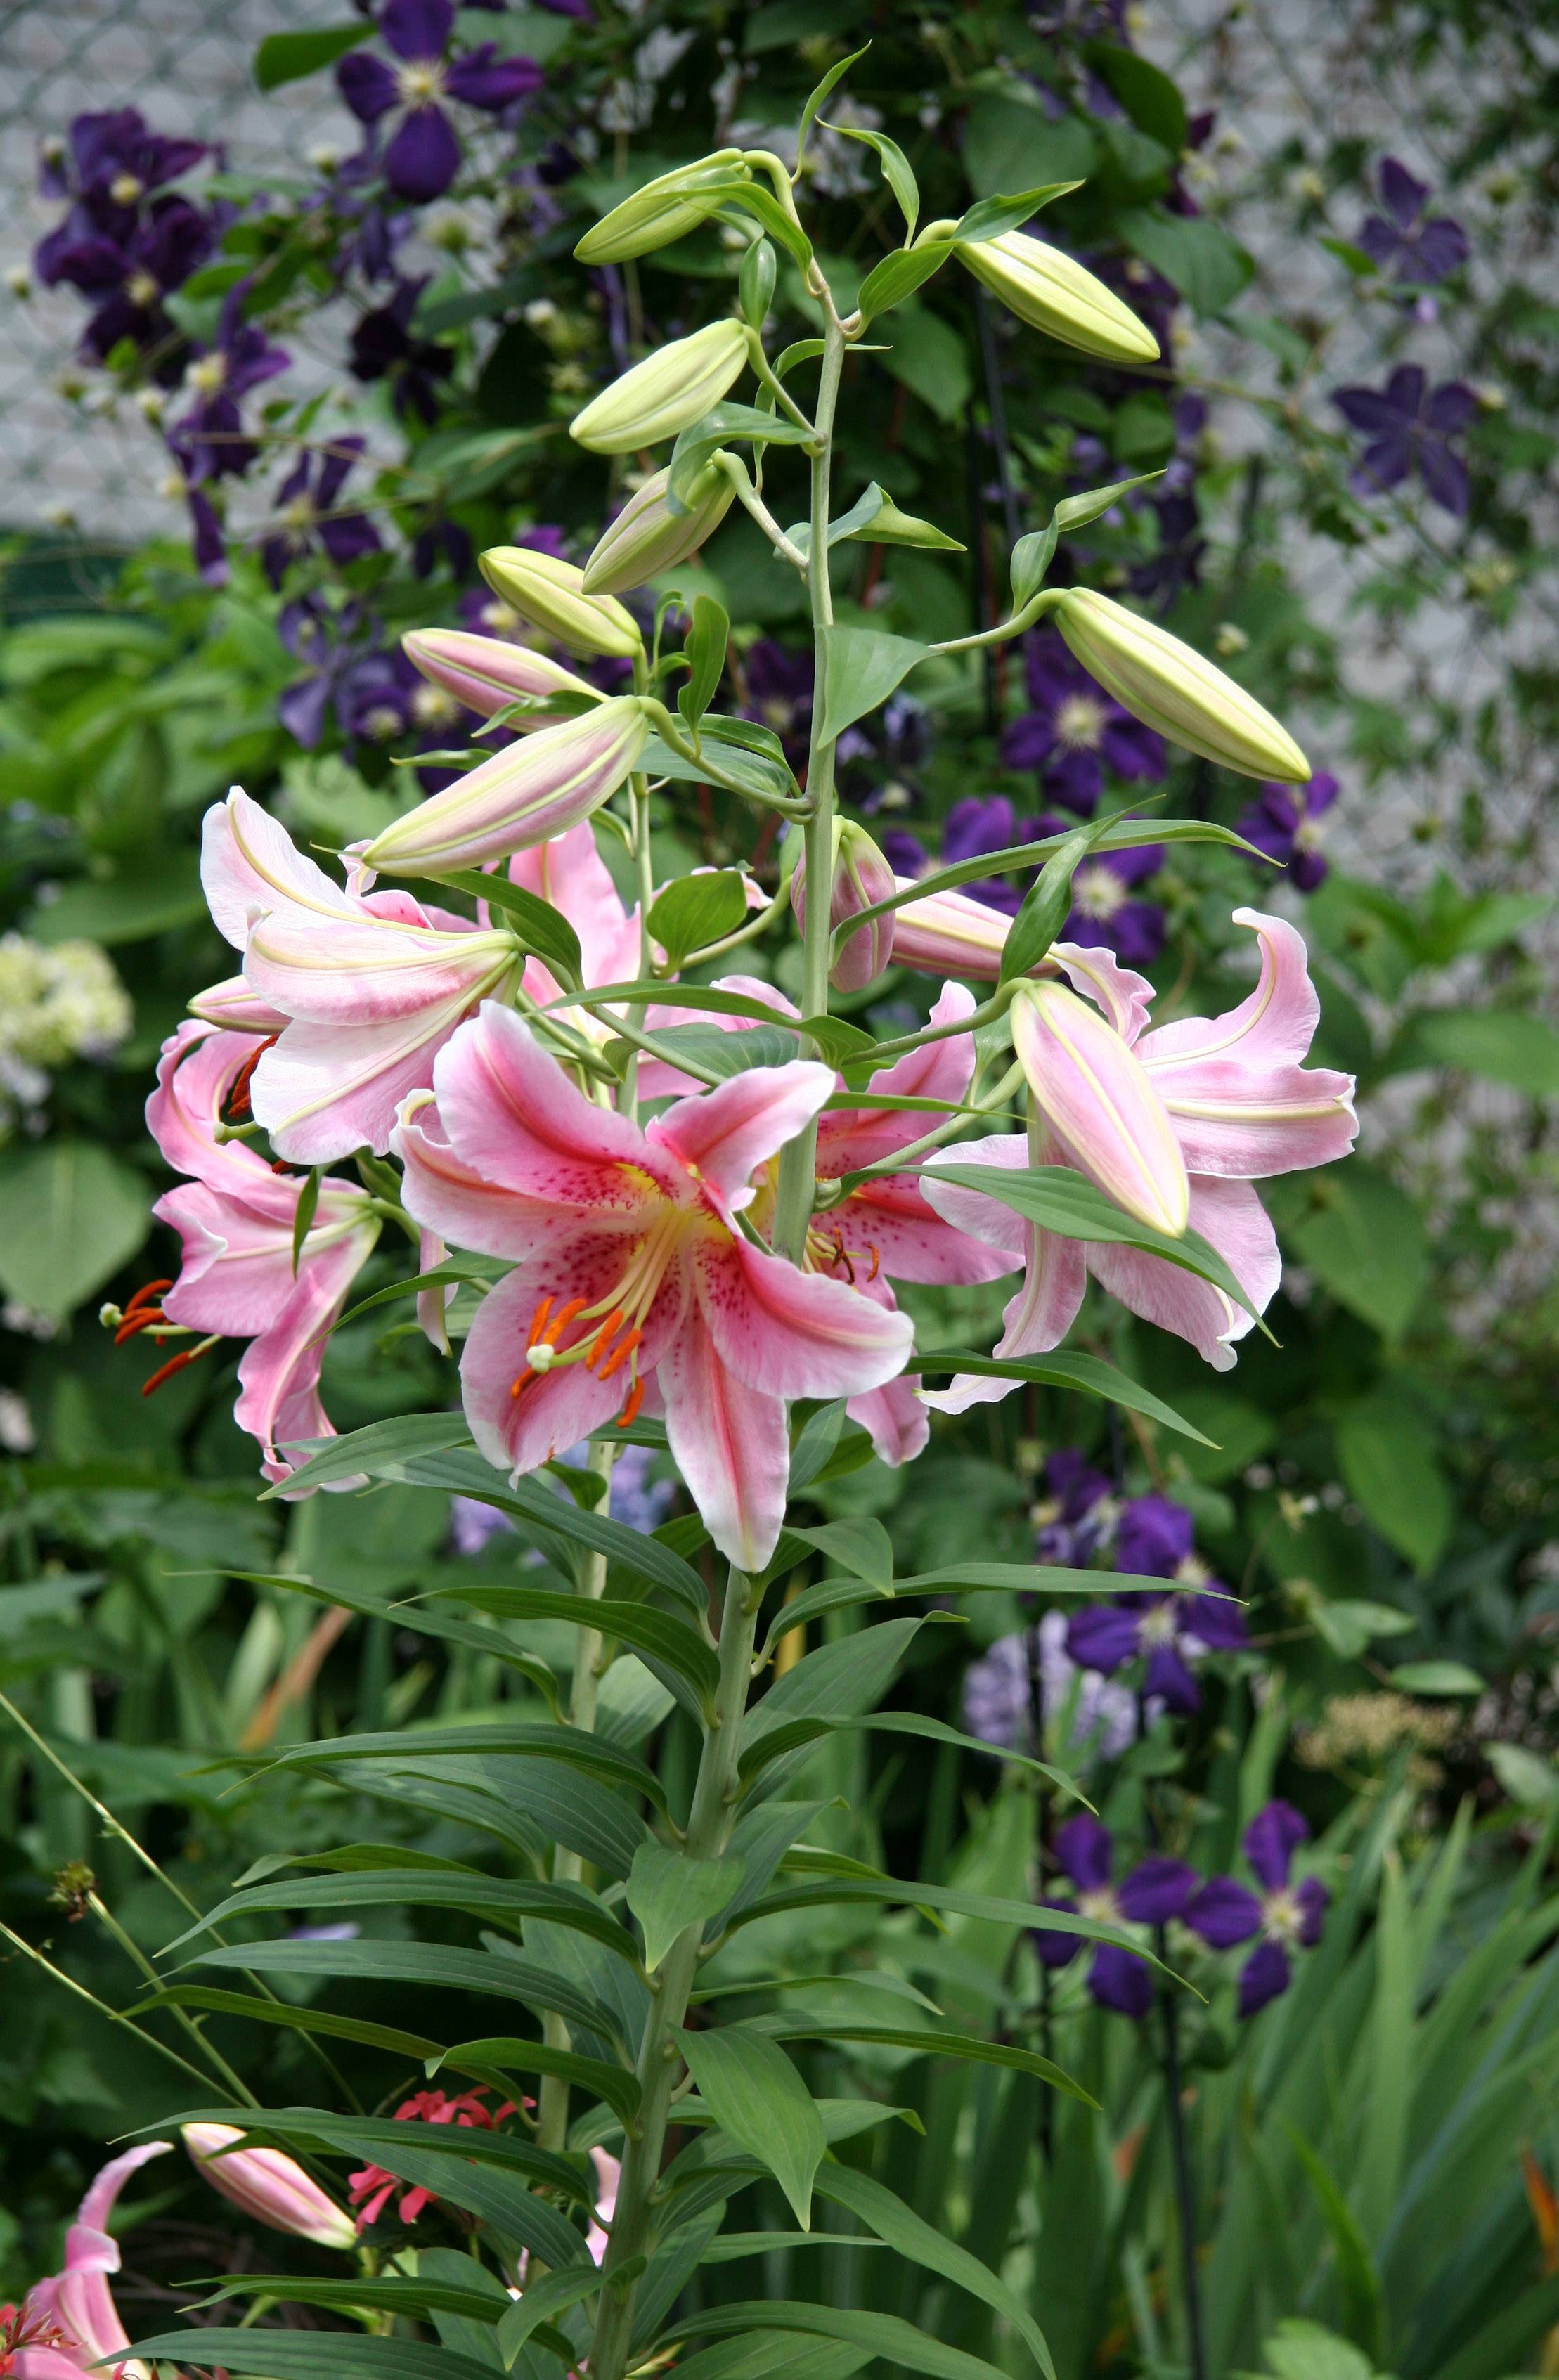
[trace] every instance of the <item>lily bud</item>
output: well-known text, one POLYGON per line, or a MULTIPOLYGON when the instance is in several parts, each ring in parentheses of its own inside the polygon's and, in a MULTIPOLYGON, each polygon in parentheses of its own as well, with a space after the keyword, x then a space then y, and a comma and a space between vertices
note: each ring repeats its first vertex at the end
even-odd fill
MULTIPOLYGON (((403 650, 423 676, 445 689, 465 707, 487 718, 522 697, 543 698, 561 692, 602 700, 600 690, 547 656, 532 649, 465 630, 432 629, 409 632, 402 636, 403 650)), ((523 732, 542 728, 571 713, 538 711, 513 722, 523 732)))
MULTIPOLYGON (((880 901, 891 897, 897 884, 889 864, 868 832, 855 821, 835 820, 833 829, 833 865, 830 912, 831 930, 880 901)), ((860 990, 882 975, 891 962, 895 947, 896 913, 889 911, 862 928, 844 943, 829 976, 834 989, 846 992, 860 990)), ((806 911, 806 860, 803 847, 791 879, 790 902, 798 926, 804 930, 806 911)))
POLYGON ((253 990, 243 974, 228 978, 194 996, 188 1003, 189 1014, 223 1029, 278 1035, 291 1021, 290 1016, 263 1000, 253 990))
POLYGON ((1064 252, 1021 231, 1012 231, 987 241, 956 243, 955 252, 967 269, 1022 321, 1068 346, 1092 356, 1119 362, 1142 363, 1156 360, 1161 351, 1155 336, 1102 281, 1064 252))
POLYGON ((360 885, 381 869, 415 874, 435 874, 479 865, 558 836, 588 817, 619 787, 638 762, 649 732, 647 717, 638 697, 605 699, 592 711, 548 729, 497 753, 440 793, 433 795, 369 843, 348 846, 347 856, 357 862, 360 885))
POLYGON ((1084 1172, 1133 1218, 1170 1236, 1182 1236, 1188 1226, 1189 1187, 1185 1162, 1169 1112, 1144 1068, 1122 1037, 1092 1005, 1058 982, 1025 980, 1013 999, 1010 1015, 1015 1051, 1035 1099, 1058 1140, 1084 1172))
POLYGON ((235 2127, 214 2123, 191 2123, 181 2127, 182 2138, 198 2170, 219 2193, 253 2218, 274 2228, 342 2251, 357 2245, 357 2228, 351 2217, 326 2195, 290 2155, 269 2147, 228 2147, 245 2136, 235 2127))
POLYGON ((509 546, 486 550, 479 558, 484 578, 499 598, 578 655, 632 659, 642 650, 642 638, 638 624, 625 608, 609 598, 585 594, 580 569, 564 560, 530 548, 509 546))
MULTIPOLYGON (((1006 916, 954 889, 904 903, 895 913, 894 953, 898 963, 931 974, 993 981, 999 978, 1002 953, 1012 922, 1006 916)), ((895 890, 907 891, 913 880, 895 879, 895 890)))
POLYGON ((1313 774, 1306 756, 1280 723, 1245 690, 1189 646, 1107 597, 1087 589, 1069 590, 1052 617, 1074 657, 1137 719, 1200 757, 1257 779, 1303 784, 1313 774))
POLYGON ((713 532, 733 501, 734 488, 726 475, 713 459, 688 487, 687 511, 674 515, 666 502, 669 465, 652 475, 632 496, 602 537, 584 566, 582 585, 588 594, 613 594, 639 586, 686 559, 713 532))
POLYGON ((706 219, 717 208, 731 182, 751 179, 743 151, 727 147, 694 163, 652 179, 611 211, 579 240, 573 254, 589 266, 627 261, 676 239, 706 219))
POLYGON ((744 322, 725 318, 665 346, 638 363, 592 400, 570 423, 570 433, 580 444, 599 453, 627 453, 673 438, 702 417, 725 395, 748 361, 748 333, 744 322))

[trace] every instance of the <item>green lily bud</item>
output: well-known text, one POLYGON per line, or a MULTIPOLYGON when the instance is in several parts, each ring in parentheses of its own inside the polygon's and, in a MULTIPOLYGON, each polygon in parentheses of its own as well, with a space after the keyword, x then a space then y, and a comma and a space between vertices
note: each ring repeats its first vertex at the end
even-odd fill
POLYGON ((570 433, 580 444, 600 453, 626 453, 676 437, 724 398, 748 361, 748 329, 741 322, 729 318, 713 322, 646 358, 593 399, 570 423, 570 433))
MULTIPOLYGON (((867 831, 854 820, 835 820, 833 826, 829 924, 834 929, 870 906, 893 897, 897 884, 889 864, 867 831)), ((862 990, 884 972, 893 956, 896 914, 890 909, 846 940, 829 974, 834 988, 846 993, 862 990)), ((799 929, 804 931, 807 897, 805 850, 798 856, 790 883, 791 906, 799 929)))
POLYGON ((629 613, 609 597, 584 591, 582 571, 559 558, 530 548, 507 546, 490 549, 480 556, 480 566, 491 589, 520 614, 543 629, 574 654, 632 659, 643 650, 640 630, 629 613))
POLYGON ((733 501, 734 490, 730 478, 712 459, 687 489, 687 510, 674 515, 666 503, 669 465, 652 475, 633 495, 604 533, 584 565, 582 587, 587 595, 612 595, 641 585, 687 558, 713 532, 733 501))
POLYGON ((968 270, 1021 320, 1064 345, 1099 358, 1127 363, 1151 362, 1161 355, 1157 339, 1102 282, 1061 250, 1017 230, 987 241, 956 243, 956 254, 968 270))
POLYGON ((574 252, 579 260, 590 265, 627 261, 676 239, 706 219, 717 208, 731 183, 752 178, 742 151, 727 147, 694 163, 652 179, 611 211, 579 242, 574 252))
POLYGON ((1076 588, 1067 592, 1052 616, 1069 650, 1103 687, 1136 718, 1192 752, 1245 775, 1265 781, 1303 783, 1313 774, 1307 758, 1283 726, 1246 691, 1189 646, 1105 596, 1076 588))

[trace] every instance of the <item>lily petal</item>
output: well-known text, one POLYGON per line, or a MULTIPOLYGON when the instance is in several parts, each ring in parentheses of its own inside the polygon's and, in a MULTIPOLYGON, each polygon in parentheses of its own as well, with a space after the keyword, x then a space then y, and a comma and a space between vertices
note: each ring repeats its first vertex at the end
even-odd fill
POLYGON ((740 1381, 723 1363, 700 1318, 694 1313, 659 1366, 670 1450, 720 1554, 748 1573, 762 1570, 777 1545, 787 1496, 790 1453, 784 1402, 740 1381))
POLYGON ((693 1267, 700 1310, 719 1359, 744 1382, 765 1394, 782 1397, 831 1397, 879 1388, 902 1370, 914 1344, 909 1318, 883 1310, 861 1293, 823 1275, 802 1273, 789 1263, 734 1233, 721 1241, 710 1235, 694 1247, 693 1267))
POLYGON ((433 1076, 444 1132, 465 1165, 520 1194, 565 1211, 635 1214, 650 1196, 665 1192, 664 1171, 632 1122, 585 1099, 515 1012, 487 1001, 438 1055, 433 1076))
MULTIPOLYGON (((1119 1245, 1093 1244, 1087 1250, 1088 1268, 1110 1294, 1140 1317, 1188 1341, 1211 1366, 1221 1371, 1234 1367, 1234 1344, 1255 1328, 1252 1317, 1212 1285, 1163 1259, 1119 1245)), ((1190 1181, 1189 1226, 1222 1254, 1258 1308, 1263 1311, 1279 1285, 1282 1268, 1274 1231, 1255 1190, 1245 1182, 1196 1174, 1190 1181)))
POLYGON ((835 1078, 829 1068, 810 1061, 795 1061, 781 1066, 749 1068, 715 1087, 679 1100, 649 1126, 646 1136, 652 1145, 666 1148, 706 1181, 722 1199, 730 1200, 746 1188, 752 1172, 806 1127, 834 1092, 835 1078))
POLYGON ((1141 1065, 1116 1032, 1075 993, 1051 981, 1022 986, 1011 1011, 1014 1047, 1033 1094, 1055 1135, 1075 1162, 1128 1213, 1156 1230, 1176 1236, 1187 1228, 1187 1172, 1168 1114, 1141 1065))

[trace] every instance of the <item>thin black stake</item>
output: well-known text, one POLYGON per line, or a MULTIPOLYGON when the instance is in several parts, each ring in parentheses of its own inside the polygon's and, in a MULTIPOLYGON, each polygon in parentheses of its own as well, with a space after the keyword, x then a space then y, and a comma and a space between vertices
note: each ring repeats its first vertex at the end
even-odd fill
MULTIPOLYGON (((1045 1712, 1042 1648, 1038 1617, 1026 1632, 1030 1753, 1034 1758, 1042 1758, 1045 1712)), ((1053 1983, 1049 1962, 1040 1959, 1040 2044, 1041 2057, 1053 2061, 1053 1983)), ((1048 1779, 1039 1779, 1039 1828, 1040 1889, 1043 1891, 1046 1876, 1051 1807, 1048 1779)), ((1040 2095, 1039 2143, 1047 2167, 1053 2156, 1053 2095, 1047 2087, 1040 2095)))

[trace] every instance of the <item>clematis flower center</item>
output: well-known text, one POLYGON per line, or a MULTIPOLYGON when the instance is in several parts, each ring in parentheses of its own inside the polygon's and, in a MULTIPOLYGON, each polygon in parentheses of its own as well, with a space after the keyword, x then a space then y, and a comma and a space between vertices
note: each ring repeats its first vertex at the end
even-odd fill
POLYGON ((1095 751, 1100 748, 1110 714, 1096 698, 1079 693, 1063 698, 1054 713, 1054 730, 1058 743, 1067 751, 1095 751))
POLYGON ((1128 889, 1114 872, 1101 862, 1078 868, 1073 880, 1073 895, 1075 904, 1084 916, 1101 921, 1113 918, 1129 898, 1128 889))
POLYGON ((396 78, 398 95, 403 104, 413 109, 432 106, 444 96, 445 88, 443 67, 437 60, 419 59, 407 62, 398 68, 396 78))
POLYGON ((301 538, 307 535, 315 519, 315 508, 312 499, 306 492, 293 498, 281 509, 280 517, 285 528, 295 537, 301 538))
POLYGON ((1286 1887, 1265 1897, 1262 1902, 1263 1927, 1268 1938, 1286 1948, 1299 1945, 1304 1925, 1304 1912, 1297 1894, 1286 1887))
POLYGON ((1177 1564, 1173 1575, 1177 1583, 1194 1589, 1204 1586, 1211 1581, 1212 1574, 1208 1566, 1195 1554, 1187 1554, 1177 1564))
POLYGON ((522 625, 520 616, 508 603, 494 598, 481 605, 479 616, 481 627, 496 637, 510 638, 522 625))
POLYGON ((1086 1889, 1079 1893, 1078 1906, 1080 1914, 1095 1923, 1117 1925, 1123 1922, 1114 1891, 1106 1886, 1086 1889))
POLYGON ((156 304, 161 294, 159 285, 150 272, 140 266, 128 275, 124 285, 126 293, 133 306, 142 310, 148 310, 156 304))
POLYGON ((1178 1632, 1178 1621, 1173 1600, 1166 1599, 1151 1608, 1141 1621, 1139 1632, 1140 1643, 1145 1646, 1171 1645, 1175 1642, 1178 1632))
POLYGON ((419 725, 440 726, 449 723, 458 716, 459 707, 452 697, 441 686, 427 685, 419 687, 413 695, 411 705, 413 718, 419 725))
POLYGON ((362 732, 370 740, 382 743, 393 740, 402 733, 403 723, 399 711, 389 704, 372 706, 364 715, 361 723, 362 732))
POLYGON ((135 205, 143 195, 145 186, 138 176, 128 170, 123 170, 115 176, 109 187, 109 196, 115 204, 128 208, 135 205))
POLYGON ((1295 829, 1293 838, 1295 849, 1298 851, 1313 851, 1319 848, 1325 837, 1325 823, 1317 817, 1308 814, 1300 819, 1295 829))
POLYGON ((200 395, 209 397, 220 392, 225 381, 227 372, 227 358, 220 348, 190 363, 188 373, 188 382, 191 391, 200 395))

